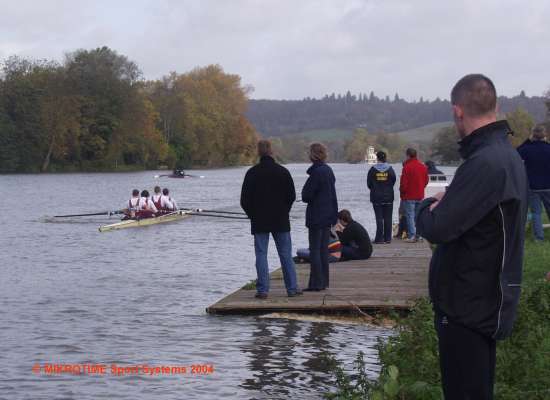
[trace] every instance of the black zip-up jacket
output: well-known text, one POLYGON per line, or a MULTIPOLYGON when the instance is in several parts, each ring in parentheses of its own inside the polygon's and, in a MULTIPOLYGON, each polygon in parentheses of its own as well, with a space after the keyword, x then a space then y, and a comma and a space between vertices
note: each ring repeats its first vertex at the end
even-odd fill
POLYGON ((369 258, 372 253, 372 246, 370 238, 367 231, 362 225, 357 222, 353 220, 346 226, 342 232, 336 232, 342 245, 347 246, 354 246, 358 248, 361 256, 365 259, 369 258))
POLYGON ((289 213, 296 196, 294 183, 290 173, 286 168, 280 165, 270 156, 263 156, 258 164, 250 168, 246 173, 241 192, 241 206, 251 220, 251 233, 284 232, 289 232, 290 228, 289 213))
POLYGON ((370 168, 367 177, 367 185, 370 190, 370 201, 374 204, 389 204, 394 202, 394 186, 396 182, 396 175, 392 167, 386 163, 378 163, 370 168))
POLYGON ((450 320, 495 339, 502 339, 510 335, 515 319, 520 290, 527 205, 528 187, 526 173, 521 159, 506 137, 511 132, 507 121, 497 121, 476 130, 459 142, 461 155, 465 160, 458 169, 441 202, 430 212, 429 207, 436 199, 428 198, 420 206, 417 222, 417 229, 420 235, 437 245, 431 260, 429 279, 430 296, 436 312, 447 316, 450 320))

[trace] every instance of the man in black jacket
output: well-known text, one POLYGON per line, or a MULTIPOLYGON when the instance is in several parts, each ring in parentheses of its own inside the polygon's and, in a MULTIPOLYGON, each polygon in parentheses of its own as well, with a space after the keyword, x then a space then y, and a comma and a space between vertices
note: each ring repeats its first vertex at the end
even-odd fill
POLYGON ((493 398, 496 340, 510 336, 515 318, 520 290, 528 189, 526 173, 521 159, 506 137, 511 133, 507 121, 496 121, 496 91, 491 80, 481 74, 463 76, 452 90, 451 99, 456 128, 460 136, 460 153, 464 159, 447 190, 423 201, 417 219, 419 233, 432 243, 437 244, 430 266, 429 289, 435 312, 435 326, 438 334, 441 372, 445 399, 472 399, 481 400, 493 398))
POLYGON ((271 143, 267 140, 259 140, 258 145, 258 154, 261 161, 247 171, 242 187, 241 198, 241 206, 251 220, 251 232, 254 236, 257 277, 256 290, 257 288, 256 298, 266 299, 269 289, 269 271, 267 259, 269 236, 270 232, 274 239, 281 263, 285 285, 289 298, 303 293, 298 288, 295 267, 292 256, 292 247, 290 229, 289 213, 296 196, 293 180, 288 170, 275 162, 272 156, 271 143))

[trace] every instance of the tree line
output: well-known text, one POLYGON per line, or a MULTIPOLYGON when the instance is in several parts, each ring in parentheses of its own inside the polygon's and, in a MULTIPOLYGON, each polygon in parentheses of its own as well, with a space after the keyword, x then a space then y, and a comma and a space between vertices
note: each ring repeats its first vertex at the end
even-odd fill
MULTIPOLYGON (((392 100, 388 95, 384 98, 379 98, 371 91, 369 95, 362 93, 354 96, 349 90, 345 95, 337 94, 325 95, 322 99, 308 98, 301 100, 250 100, 249 108, 246 115, 263 136, 284 136, 311 130, 341 128, 353 129, 358 128, 366 128, 370 131, 379 133, 392 132, 397 132, 439 122, 451 121, 451 107, 449 101, 437 98, 431 101, 425 100, 421 97, 418 101, 409 102, 401 98, 396 93, 392 100)), ((540 96, 529 97, 522 91, 519 95, 512 97, 501 96, 498 100, 500 108, 503 113, 511 112, 520 107, 532 114, 537 121, 544 120, 546 113, 545 98, 540 96)))
POLYGON ((13 56, 3 61, 0 79, 0 172, 27 172, 69 170, 118 170, 143 168, 204 166, 209 167, 248 163, 254 159, 257 133, 245 116, 249 89, 243 86, 239 76, 225 73, 219 65, 212 65, 181 74, 172 73, 157 81, 145 81, 138 66, 126 57, 107 47, 88 50, 78 50, 67 55, 63 63, 47 60, 34 60, 13 56))

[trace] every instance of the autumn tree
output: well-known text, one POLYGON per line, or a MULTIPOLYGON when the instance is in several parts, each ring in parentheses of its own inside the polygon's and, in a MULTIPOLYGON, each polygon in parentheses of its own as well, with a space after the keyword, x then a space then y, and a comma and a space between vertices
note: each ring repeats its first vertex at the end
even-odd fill
POLYGON ((533 117, 526 111, 522 108, 518 108, 513 111, 506 114, 506 118, 512 130, 513 134, 509 137, 512 144, 516 147, 523 143, 527 139, 530 137, 532 129, 535 125, 535 121, 533 117))

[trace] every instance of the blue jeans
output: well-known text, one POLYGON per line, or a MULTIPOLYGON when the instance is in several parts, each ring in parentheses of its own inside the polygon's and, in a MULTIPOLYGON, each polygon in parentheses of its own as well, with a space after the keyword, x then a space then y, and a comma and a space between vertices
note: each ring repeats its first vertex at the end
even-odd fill
POLYGON ((550 219, 550 190, 543 191, 529 191, 529 204, 532 214, 532 219, 533 229, 534 235, 537 240, 544 240, 544 233, 542 221, 542 208, 543 204, 548 216, 550 219))
MULTIPOLYGON (((289 295, 297 292, 297 282, 295 266, 292 256, 292 245, 290 232, 272 232, 281 264, 285 286, 289 295)), ((257 279, 256 288, 258 293, 269 293, 269 271, 267 258, 269 239, 269 233, 254 233, 254 241, 256 260, 257 279)))
POLYGON ((416 237, 416 214, 417 216, 419 206, 421 202, 418 200, 404 200, 403 202, 408 228, 408 238, 412 238, 416 237))

